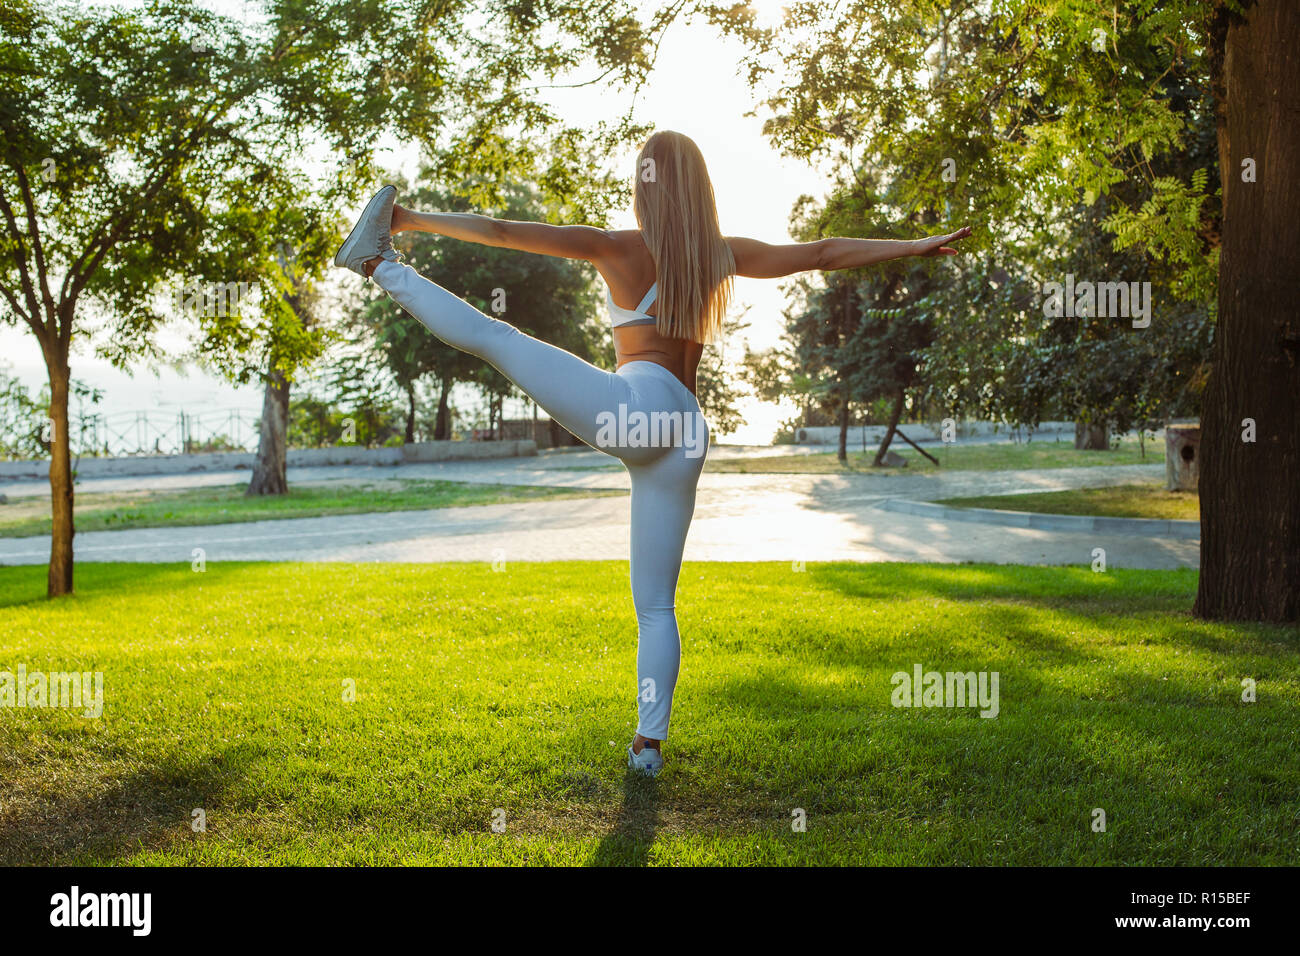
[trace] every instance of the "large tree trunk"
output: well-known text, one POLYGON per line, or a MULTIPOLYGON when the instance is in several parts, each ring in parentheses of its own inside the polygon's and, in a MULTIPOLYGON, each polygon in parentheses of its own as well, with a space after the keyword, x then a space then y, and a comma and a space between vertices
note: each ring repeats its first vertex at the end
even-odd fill
POLYGON ((440 384, 440 392, 435 425, 434 440, 448 440, 450 436, 449 407, 449 393, 451 385, 450 379, 443 379, 440 384))
POLYGON ((286 463, 287 453, 287 433, 289 398, 289 384, 283 373, 273 369, 266 383, 260 427, 258 451, 254 471, 246 492, 247 496, 284 494, 288 492, 286 463))
POLYGON ((404 440, 406 444, 414 444, 415 438, 416 396, 414 382, 407 385, 408 412, 405 429, 404 440))
POLYGON ((1106 450, 1110 449, 1108 426, 1104 424, 1098 425, 1076 421, 1074 447, 1080 450, 1106 450))
POLYGON ((842 400, 839 415, 839 432, 837 452, 838 461, 842 464, 847 464, 847 436, 849 417, 849 402, 847 397, 842 400))
POLYGON ((1249 5, 1242 20, 1221 12, 1212 46, 1223 57, 1213 65, 1223 203, 1223 224, 1218 294, 1219 311, 1212 369, 1203 402, 1200 489, 1201 515, 1201 570, 1194 614, 1204 618, 1295 622, 1300 611, 1300 400, 1300 321, 1295 312, 1300 296, 1300 243, 1295 238, 1300 212, 1300 6, 1294 0, 1269 0, 1249 5), (1242 182, 1243 160, 1254 160, 1256 182, 1242 182))
POLYGON ((54 425, 51 436, 49 477, 52 506, 52 531, 46 595, 50 598, 73 593, 74 585, 74 494, 72 476, 69 417, 69 393, 70 371, 66 356, 46 356, 51 392, 51 401, 48 414, 54 425))
POLYGON ((873 467, 881 467, 898 427, 905 402, 904 388, 899 388, 896 397, 887 430, 879 446, 873 462, 873 467))

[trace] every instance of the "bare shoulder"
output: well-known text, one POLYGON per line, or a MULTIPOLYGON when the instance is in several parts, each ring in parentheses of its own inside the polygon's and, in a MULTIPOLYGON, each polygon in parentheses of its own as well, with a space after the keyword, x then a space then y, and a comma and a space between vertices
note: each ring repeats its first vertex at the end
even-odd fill
POLYGON ((653 273, 654 265, 653 258, 643 239, 641 231, 637 229, 607 230, 610 253, 600 265, 602 272, 618 281, 628 281, 634 284, 641 282, 646 272, 653 273))
POLYGON ((621 229, 619 230, 606 230, 607 234, 622 251, 629 252, 634 252, 647 249, 646 248, 640 229, 621 229))

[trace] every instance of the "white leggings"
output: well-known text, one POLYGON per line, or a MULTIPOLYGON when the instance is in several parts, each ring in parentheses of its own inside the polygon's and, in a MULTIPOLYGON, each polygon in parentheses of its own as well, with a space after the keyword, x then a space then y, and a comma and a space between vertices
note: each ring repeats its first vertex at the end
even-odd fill
POLYGON ((551 417, 588 444, 623 461, 631 476, 631 589, 638 622, 638 734, 651 739, 665 740, 680 661, 680 643, 675 611, 675 596, 685 541, 694 510, 696 490, 710 436, 695 396, 668 370, 652 362, 629 362, 613 373, 598 368, 568 352, 524 334, 512 325, 488 316, 404 264, 384 260, 371 276, 394 300, 447 344, 486 360, 537 402, 551 417), (666 427, 673 428, 674 444, 663 442, 666 427), (638 419, 659 424, 637 431, 638 419), (675 412, 681 428, 669 422, 675 412))

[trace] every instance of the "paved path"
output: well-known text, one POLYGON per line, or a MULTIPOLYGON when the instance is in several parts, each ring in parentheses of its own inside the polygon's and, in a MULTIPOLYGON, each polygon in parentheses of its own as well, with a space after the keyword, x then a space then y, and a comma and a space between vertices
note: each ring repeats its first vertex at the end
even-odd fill
MULTIPOLYGON (((529 457, 405 464, 394 466, 350 465, 287 468, 289 484, 436 479, 490 483, 556 485, 579 487, 627 487, 618 477, 625 474, 619 464, 606 454, 585 448, 549 450, 529 457)), ((77 493, 167 490, 248 483, 249 468, 169 474, 84 478, 76 482, 77 493)), ((785 446, 715 446, 710 449, 710 460, 826 453, 826 446, 785 446)), ((47 478, 0 481, 0 493, 13 498, 50 495, 47 478)))
MULTIPOLYGON (((976 561, 1037 564, 1089 564, 1095 547, 1106 548, 1107 566, 1165 568, 1198 564, 1199 541, 1118 533, 1074 533, 945 521, 881 510, 879 503, 891 499, 932 500, 938 498, 1105 486, 1155 478, 1163 473, 1163 464, 1001 472, 960 472, 906 475, 791 475, 707 473, 702 477, 686 560, 875 561, 976 561)), ((628 558, 627 499, 606 497, 381 514, 349 515, 210 526, 81 533, 75 541, 79 561, 190 561, 194 548, 203 548, 206 560, 407 561, 512 561, 628 558)), ((627 474, 621 470, 582 470, 610 462, 599 452, 574 451, 531 458, 374 468, 366 466, 292 470, 291 481, 441 478, 462 481, 627 489, 627 474)), ((42 563, 48 558, 48 538, 0 539, 0 563, 42 563)), ((172 480, 225 485, 247 473, 169 476, 151 487, 179 487, 172 480)), ((85 491, 143 487, 141 478, 105 479, 79 486, 85 491)), ((719 450, 719 457, 753 453, 719 450)))

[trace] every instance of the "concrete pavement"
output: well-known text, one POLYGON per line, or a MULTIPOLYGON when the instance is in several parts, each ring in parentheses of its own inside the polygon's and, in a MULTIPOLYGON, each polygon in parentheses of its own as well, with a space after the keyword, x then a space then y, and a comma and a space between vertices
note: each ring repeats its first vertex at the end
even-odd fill
MULTIPOLYGON (((902 561, 1089 564, 1095 547, 1105 548, 1108 566, 1165 568, 1198 564, 1199 540, 1118 532, 1077 532, 992 525, 884 510, 882 502, 1097 487, 1156 479, 1163 474, 1163 464, 1023 471, 883 475, 703 474, 686 560, 902 561)), ((206 560, 402 561, 523 561, 580 559, 627 560, 629 527, 626 498, 616 497, 468 507, 425 511, 290 519, 210 526, 80 533, 75 540, 77 559, 95 561, 190 561, 195 548, 202 548, 206 560)), ((627 473, 600 452, 574 450, 521 459, 453 462, 392 468, 350 467, 295 469, 290 481, 387 481, 395 477, 591 488, 628 488, 627 473)), ((0 539, 0 563, 43 563, 48 557, 48 538, 0 539)), ((168 475, 159 487, 229 484, 245 475, 168 475)), ((720 458, 754 454, 754 450, 723 447, 710 454, 720 458)), ((114 491, 107 479, 78 486, 81 490, 114 491)), ((132 478, 125 487, 140 489, 142 479, 132 478)), ((763 449, 768 454, 790 453, 788 449, 763 449)))

